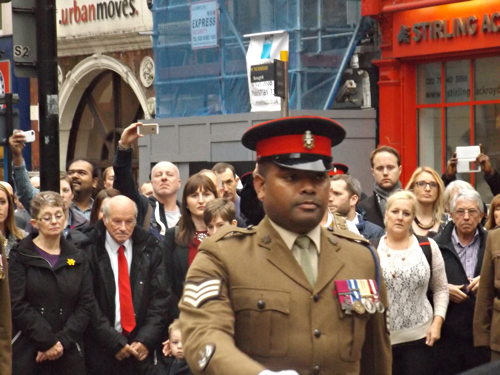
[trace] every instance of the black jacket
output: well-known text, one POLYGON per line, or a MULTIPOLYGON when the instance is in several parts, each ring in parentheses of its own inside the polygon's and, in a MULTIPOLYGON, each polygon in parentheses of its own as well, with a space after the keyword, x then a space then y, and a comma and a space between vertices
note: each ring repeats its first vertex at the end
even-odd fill
MULTIPOLYGON (((136 320, 136 327, 127 338, 115 330, 115 296, 116 290, 113 272, 108 254, 105 247, 106 230, 103 223, 99 220, 94 231, 90 233, 92 237, 92 243, 87 249, 87 253, 90 259, 90 267, 92 272, 94 292, 96 297, 97 305, 94 318, 89 328, 87 344, 89 354, 87 364, 91 374, 106 374, 116 371, 118 364, 114 357, 117 352, 128 342, 140 341, 148 348, 151 358, 153 351, 160 343, 166 332, 168 298, 170 291, 166 276, 162 250, 157 239, 152 235, 136 225, 132 235, 133 249, 133 255, 130 273, 131 290, 136 320)), ((135 369, 134 373, 141 373, 141 369, 135 369)))
POLYGON ((377 197, 375 193, 374 193, 369 197, 360 202, 357 206, 358 209, 364 217, 364 219, 368 221, 377 225, 383 229, 385 229, 384 219, 377 197))
POLYGON ((83 355, 80 351, 84 332, 88 324, 94 303, 89 270, 85 256, 68 241, 61 238, 61 251, 58 262, 53 269, 36 251, 31 234, 19 243, 10 253, 9 269, 13 324, 13 334, 16 339, 13 348, 13 374, 77 374, 84 373, 83 355), (60 341, 64 349, 64 355, 58 360, 45 362, 39 365, 35 363, 36 351, 46 351, 54 345, 60 341))
POLYGON ((139 193, 132 174, 132 150, 123 150, 117 149, 113 167, 115 174, 113 186, 116 189, 122 194, 130 198, 136 203, 138 210, 137 222, 144 228, 147 229, 158 238, 161 239, 168 227, 163 204, 153 197, 147 197, 139 193))
MULTIPOLYGON (((472 340, 472 326, 475 300, 475 296, 471 294, 467 300, 458 304, 450 301, 448 307, 446 318, 443 325, 441 334, 443 339, 456 337, 458 338, 472 340)), ((454 247, 451 238, 455 225, 451 220, 441 232, 434 238, 440 249, 443 257, 448 283, 456 285, 468 285, 469 281, 464 268, 454 247)), ((478 227, 480 239, 480 245, 477 262, 474 273, 474 277, 478 276, 481 270, 485 246, 486 242, 487 232, 480 224, 478 227)))

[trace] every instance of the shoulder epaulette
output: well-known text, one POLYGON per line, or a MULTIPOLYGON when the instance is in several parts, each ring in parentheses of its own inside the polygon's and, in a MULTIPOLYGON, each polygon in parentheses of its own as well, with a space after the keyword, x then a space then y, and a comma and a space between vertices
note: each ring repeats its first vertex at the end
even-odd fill
POLYGON ((336 235, 343 238, 360 243, 365 244, 370 244, 367 239, 353 232, 348 229, 345 217, 338 214, 339 213, 333 213, 333 219, 331 225, 327 229, 332 232, 336 235))
POLYGON ((214 236, 214 240, 217 241, 229 238, 241 236, 251 235, 256 233, 256 228, 254 227, 243 228, 239 227, 231 226, 228 225, 220 229, 214 236))

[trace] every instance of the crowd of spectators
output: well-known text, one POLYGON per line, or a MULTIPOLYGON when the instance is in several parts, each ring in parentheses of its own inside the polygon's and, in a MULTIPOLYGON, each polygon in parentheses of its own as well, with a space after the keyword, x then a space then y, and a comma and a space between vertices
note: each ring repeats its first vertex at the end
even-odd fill
MULTIPOLYGON (((30 180, 22 155, 24 136, 17 132, 10 137, 15 188, 4 182, 0 183, 0 374, 40 374, 191 374, 183 355, 181 328, 177 320, 187 270, 197 254, 200 243, 223 226, 256 224, 265 215, 252 184, 252 172, 241 178, 243 189, 237 189, 239 179, 232 164, 221 163, 192 175, 183 184, 176 164, 162 160, 151 169, 150 180, 137 186, 132 174, 132 146, 140 136, 135 123, 123 130, 113 164, 104 170, 100 180, 97 168, 88 160, 72 160, 61 175, 60 192, 41 192, 30 180)), ((499 288, 494 286, 500 257, 500 195, 495 196, 488 207, 474 187, 456 178, 456 158, 451 158, 443 175, 428 166, 417 167, 403 190, 400 178, 402 169, 399 151, 389 146, 379 146, 369 158, 374 181, 372 194, 364 199, 359 181, 345 170, 330 176, 330 197, 322 226, 334 232, 340 228, 367 239, 377 251, 389 298, 387 317, 393 353, 393 374, 456 374, 500 357, 500 312, 499 288)), ((493 194, 500 194, 500 178, 487 155, 482 154, 477 158, 493 194)))

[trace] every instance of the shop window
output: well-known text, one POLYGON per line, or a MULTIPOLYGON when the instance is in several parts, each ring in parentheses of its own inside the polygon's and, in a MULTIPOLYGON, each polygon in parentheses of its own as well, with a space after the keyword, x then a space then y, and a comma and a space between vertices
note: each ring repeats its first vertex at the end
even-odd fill
MULTIPOLYGON (((495 169, 500 170, 500 57, 495 56, 475 59, 465 59, 421 64, 417 66, 417 77, 416 81, 417 93, 417 113, 419 144, 419 165, 429 165, 440 171, 444 170, 447 160, 451 157, 457 146, 477 145, 481 144, 485 153, 489 155, 495 169)), ((475 174, 460 175, 461 179, 469 181, 474 184, 486 202, 492 197, 489 188, 482 177, 475 174)))
POLYGON ((441 102, 441 63, 430 63, 428 64, 422 64, 418 66, 417 81, 418 104, 436 104, 441 102))
POLYGON ((478 59, 474 67, 475 87, 475 101, 486 100, 500 100, 500 73, 499 75, 500 67, 500 57, 489 57, 491 58, 478 59))

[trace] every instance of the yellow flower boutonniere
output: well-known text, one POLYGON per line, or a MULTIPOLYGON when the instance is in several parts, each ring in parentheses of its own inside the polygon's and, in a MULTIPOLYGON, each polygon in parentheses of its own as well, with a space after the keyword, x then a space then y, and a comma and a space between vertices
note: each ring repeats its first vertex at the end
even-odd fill
POLYGON ((76 263, 74 259, 70 258, 68 259, 67 260, 67 264, 70 266, 74 266, 76 263))

